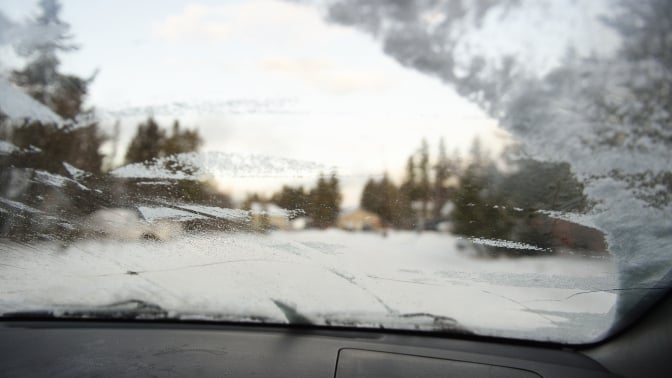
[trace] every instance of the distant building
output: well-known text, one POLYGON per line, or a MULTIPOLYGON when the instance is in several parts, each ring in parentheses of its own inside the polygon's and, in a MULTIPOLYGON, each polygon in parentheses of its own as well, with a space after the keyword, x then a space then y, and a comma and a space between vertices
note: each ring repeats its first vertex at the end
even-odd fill
POLYGON ((250 207, 251 220, 253 229, 264 230, 274 229, 283 230, 287 230, 294 229, 294 226, 290 220, 291 212, 272 203, 265 203, 253 202, 250 207))
POLYGON ((379 216, 374 213, 361 209, 342 214, 337 221, 337 227, 343 229, 351 231, 359 231, 378 230, 382 229, 382 223, 379 216))
POLYGON ((307 225, 311 222, 310 218, 304 217, 299 217, 289 221, 291 230, 303 230, 307 228, 307 225))

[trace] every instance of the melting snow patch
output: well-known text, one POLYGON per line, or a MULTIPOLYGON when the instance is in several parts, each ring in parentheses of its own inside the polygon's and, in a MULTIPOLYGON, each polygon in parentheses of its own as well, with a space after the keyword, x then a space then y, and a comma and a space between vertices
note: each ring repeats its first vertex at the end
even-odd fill
POLYGON ((269 204, 263 205, 256 202, 251 205, 251 214, 265 215, 277 217, 283 217, 288 219, 292 219, 306 214, 303 209, 299 209, 291 210, 285 209, 273 204, 269 204))
POLYGON ((0 203, 2 203, 20 210, 35 213, 41 213, 41 211, 32 207, 26 205, 22 203, 10 200, 3 198, 0 197, 0 203))
POLYGON ((48 172, 44 171, 36 171, 35 174, 36 180, 41 183, 48 185, 62 187, 65 185, 67 178, 56 174, 52 174, 48 172))
POLYGON ((167 186, 172 185, 172 183, 168 181, 144 181, 140 182, 138 182, 135 184, 141 186, 152 185, 156 185, 167 186))
POLYGON ((190 152, 157 159, 147 162, 130 164, 113 170, 111 174, 118 177, 127 178, 170 179, 200 179, 207 176, 228 177, 249 177, 264 178, 299 177, 312 176, 329 169, 323 165, 318 163, 261 155, 242 155, 219 152, 208 152, 202 153, 190 152))
POLYGON ((150 207, 140 206, 136 208, 140 211, 140 212, 145 220, 151 223, 158 220, 166 219, 170 219, 179 221, 183 221, 197 219, 205 219, 205 216, 181 210, 165 207, 150 207))
POLYGON ((591 228, 598 229, 598 227, 596 226, 592 215, 588 214, 582 214, 566 212, 556 211, 542 210, 538 210, 537 212, 548 216, 552 218, 558 219, 566 221, 583 226, 591 228))
POLYGON ((544 251, 548 251, 549 249, 536 246, 529 244, 499 239, 492 239, 473 237, 466 238, 472 242, 472 243, 490 246, 496 247, 516 249, 527 250, 544 251))
MULTIPOLYGON (((41 149, 32 145, 28 146, 27 148, 23 149, 7 141, 0 140, 0 155, 8 155, 13 153, 24 152, 32 153, 41 152, 41 149)), ((1 108, 0 111, 1 113, 1 108)))
POLYGON ((195 212, 195 213, 202 214, 214 217, 235 221, 249 221, 250 217, 250 212, 245 210, 225 208, 215 207, 211 206, 195 205, 177 205, 177 207, 195 212))
POLYGON ((63 187, 66 182, 71 182, 75 184, 81 188, 81 189, 88 190, 88 188, 81 184, 73 180, 66 177, 60 175, 54 174, 44 171, 39 170, 35 172, 35 178, 37 182, 48 185, 52 186, 63 187))
POLYGON ((68 172, 74 179, 78 180, 83 179, 91 175, 90 173, 75 167, 71 165, 66 162, 63 162, 63 165, 68 172))
POLYGON ((2 140, 0 140, 0 154, 7 155, 16 152, 20 151, 20 148, 9 142, 2 140))
POLYGON ((7 115, 7 117, 14 120, 25 119, 33 120, 48 123, 55 123, 59 124, 63 121, 60 117, 48 108, 20 90, 4 79, 0 77, 0 113, 7 115))

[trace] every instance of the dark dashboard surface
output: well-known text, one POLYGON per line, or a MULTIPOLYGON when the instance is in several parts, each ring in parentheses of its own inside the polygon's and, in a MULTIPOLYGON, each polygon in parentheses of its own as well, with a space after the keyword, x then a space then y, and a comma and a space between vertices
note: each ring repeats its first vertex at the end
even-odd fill
POLYGON ((381 331, 335 330, 271 326, 125 322, 59 321, 0 321, 0 372, 4 376, 271 376, 340 377, 352 376, 417 377, 441 376, 448 377, 612 377, 598 362, 578 353, 562 349, 427 336, 412 333, 400 334, 381 331))

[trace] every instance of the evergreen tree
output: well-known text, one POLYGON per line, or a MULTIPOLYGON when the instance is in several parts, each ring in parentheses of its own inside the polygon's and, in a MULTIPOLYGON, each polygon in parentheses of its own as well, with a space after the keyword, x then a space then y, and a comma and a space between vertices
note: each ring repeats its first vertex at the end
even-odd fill
POLYGON ((116 165, 115 161, 119 151, 119 143, 121 132, 121 126, 119 121, 116 121, 113 127, 113 131, 111 135, 111 150, 109 154, 103 158, 102 168, 103 172, 107 172, 113 169, 116 165))
POLYGON ((448 158, 445 148, 444 140, 442 137, 439 142, 437 162, 435 166, 435 175, 433 193, 433 215, 434 219, 439 219, 441 215, 441 211, 448 200, 448 190, 446 186, 446 182, 450 176, 451 164, 448 158))
POLYGON ((59 70, 60 63, 58 53, 76 50, 75 46, 69 43, 71 37, 68 33, 69 25, 60 19, 61 4, 55 0, 40 0, 40 14, 32 22, 37 30, 51 29, 58 32, 51 38, 45 38, 40 42, 19 50, 20 55, 24 56, 29 61, 23 69, 13 71, 11 77, 12 81, 31 96, 51 109, 65 120, 70 122, 64 125, 44 124, 37 122, 28 122, 22 125, 13 125, 9 140, 21 148, 37 147, 40 151, 26 156, 21 165, 45 170, 66 175, 61 163, 65 162, 78 168, 94 173, 100 173, 103 157, 98 150, 106 138, 95 123, 83 124, 83 119, 94 120, 94 112, 83 108, 89 84, 93 79, 83 79, 73 75, 62 74, 59 70))
POLYGON ((125 160, 126 164, 149 161, 157 158, 169 156, 182 153, 198 151, 204 142, 197 130, 182 130, 178 120, 174 121, 170 135, 167 135, 165 130, 150 116, 146 121, 138 125, 136 134, 131 141, 127 150, 125 160))
POLYGON ((416 173, 416 169, 413 156, 409 156, 407 160, 406 169, 406 174, 404 182, 400 188, 405 194, 409 199, 411 201, 418 199, 418 195, 416 173))
POLYGON ((163 139, 161 146, 161 156, 168 156, 181 153, 196 151, 202 146, 203 141, 197 130, 180 130, 179 120, 175 120, 173 124, 172 132, 170 136, 163 139))
POLYGON ((19 54, 30 60, 23 70, 12 71, 12 81, 37 100, 53 110, 62 117, 68 119, 73 119, 81 113, 81 109, 88 82, 74 76, 64 75, 59 72, 60 61, 57 55, 60 52, 65 52, 75 50, 76 46, 69 43, 72 37, 68 34, 70 26, 60 19, 61 5, 57 0, 40 0, 40 14, 32 22, 35 30, 51 30, 57 32, 53 37, 40 40, 39 42, 18 50, 19 54))
POLYGON ((146 122, 139 124, 135 135, 131 141, 127 150, 125 160, 126 164, 141 162, 150 161, 159 157, 162 155, 162 148, 164 144, 165 135, 165 131, 161 129, 152 117, 149 117, 146 122))
POLYGON ((360 207, 366 210, 375 212, 378 208, 379 201, 378 190, 378 184, 373 178, 369 178, 366 183, 363 189, 360 199, 360 207))
POLYGON ((416 172, 416 167, 413 154, 407 159, 405 179, 399 189, 400 209, 400 214, 406 212, 406 217, 402 220, 403 228, 414 228, 418 223, 418 215, 412 207, 412 202, 419 200, 419 193, 416 172))
POLYGON ((410 228, 414 222, 413 214, 408 196, 390 180, 386 173, 379 182, 372 179, 368 180, 362 192, 360 203, 360 207, 366 210, 378 214, 385 225, 392 226, 399 228, 410 228))
POLYGON ((572 172, 568 163, 560 163, 542 162, 528 158, 518 160, 512 163, 513 171, 504 176, 497 184, 494 189, 505 202, 501 204, 508 207, 514 207, 526 209, 540 209, 556 211, 581 213, 589 207, 587 196, 583 193, 584 187, 572 172))
MULTIPOLYGON (((127 148, 125 159, 126 164, 144 162, 148 164, 160 164, 153 159, 165 158, 161 163, 163 168, 173 172, 181 172, 189 175, 197 169, 178 159, 171 159, 172 155, 182 153, 198 151, 203 142, 197 130, 182 130, 177 119, 173 124, 171 133, 168 137, 165 130, 150 116, 145 122, 139 124, 135 135, 127 148)), ((220 192, 213 183, 193 178, 174 180, 173 185, 147 185, 152 180, 144 180, 143 186, 136 185, 131 179, 127 188, 131 194, 141 197, 163 197, 184 202, 189 202, 222 207, 232 207, 232 202, 229 196, 220 192)))
POLYGON ((363 190, 360 202, 360 207, 365 210, 372 212, 378 215, 384 224, 392 224, 397 217, 395 205, 398 199, 398 190, 385 174, 380 182, 369 179, 363 190))
POLYGON ((67 163, 75 167, 94 174, 100 173, 103 157, 99 150, 105 138, 95 125, 77 128, 61 127, 51 124, 46 125, 38 122, 34 122, 13 128, 10 140, 14 144, 29 152, 20 153, 20 160, 13 166, 18 167, 34 168, 64 175, 69 175, 62 163, 67 163))
POLYGON ((460 185, 454 197, 454 208, 451 214, 453 225, 453 231, 457 234, 475 237, 502 239, 509 239, 515 222, 505 208, 507 193, 501 193, 496 190, 496 183, 502 179, 501 174, 482 148, 480 141, 477 137, 473 142, 470 154, 470 163, 460 178, 460 185))
POLYGON ((39 4, 40 14, 29 22, 28 27, 36 33, 30 44, 16 45, 15 50, 27 61, 23 68, 11 72, 11 81, 37 101, 49 108, 65 122, 58 124, 27 120, 22 122, 3 120, 3 137, 21 149, 0 157, 0 175, 5 185, 0 185, 0 195, 42 211, 38 213, 25 213, 0 218, 0 234, 13 238, 28 239, 36 238, 65 239, 77 236, 76 226, 78 218, 109 204, 106 198, 94 190, 99 184, 103 156, 99 151, 105 137, 98 127, 93 110, 86 110, 83 106, 91 79, 85 79, 61 73, 58 54, 74 50, 75 46, 70 44, 69 25, 60 19, 61 4, 55 0, 42 0, 39 4), (59 178, 60 184, 55 184, 44 171, 72 178, 78 181, 66 181, 59 178), (50 32, 36 35, 45 30, 50 32))
POLYGON ((386 172, 378 185, 380 204, 376 212, 380 216, 383 223, 388 225, 396 223, 398 216, 398 210, 397 206, 398 202, 398 190, 394 183, 390 181, 386 172))
POLYGON ((340 212, 341 197, 338 178, 333 173, 329 178, 325 178, 324 175, 320 175, 315 188, 310 191, 309 215, 312 219, 314 226, 321 228, 326 228, 332 226, 337 219, 340 212))
POLYGON ((418 192, 418 197, 422 204, 422 212, 421 216, 424 220, 428 215, 428 205, 431 198, 431 189, 429 169, 429 148, 426 140, 423 138, 419 152, 419 160, 418 169, 419 173, 418 192))
POLYGON ((396 218, 393 223, 395 227, 403 229, 412 229, 416 227, 417 219, 414 211, 411 205, 411 198, 409 194, 406 190, 402 185, 398 191, 398 195, 396 203, 396 218))
POLYGON ((282 187, 281 191, 272 195, 271 201, 282 208, 290 210, 303 210, 305 213, 309 203, 308 195, 302 186, 295 187, 287 186, 286 185, 282 187))

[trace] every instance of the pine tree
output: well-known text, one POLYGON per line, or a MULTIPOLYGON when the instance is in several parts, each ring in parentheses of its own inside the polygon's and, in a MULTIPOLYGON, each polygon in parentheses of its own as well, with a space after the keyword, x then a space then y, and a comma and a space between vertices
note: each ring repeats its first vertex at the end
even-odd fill
POLYGON ((70 26, 60 19, 61 5, 57 0, 41 0, 39 4, 41 13, 32 22, 35 30, 54 30, 58 33, 50 38, 46 38, 25 48, 17 50, 21 55, 30 60, 24 69, 12 72, 12 81, 23 89, 35 99, 46 105, 64 118, 72 119, 80 113, 87 82, 76 77, 63 75, 58 71, 60 61, 57 55, 60 52, 68 52, 78 48, 68 42, 73 38, 68 34, 70 26), (68 98, 64 100, 64 94, 69 94, 68 98))
POLYGON ((426 140, 423 138, 419 152, 419 161, 418 168, 419 172, 418 197, 422 204, 422 217, 426 218, 428 214, 428 207, 431 196, 431 189, 429 169, 429 148, 426 140))
POLYGON ((170 135, 166 136, 166 132, 151 116, 144 122, 139 124, 135 135, 128 147, 125 160, 126 164, 149 161, 157 158, 170 156, 175 154, 198 151, 204 142, 197 130, 182 130, 178 120, 175 120, 170 135))
POLYGON ((136 132, 127 149, 125 159, 126 164, 136 163, 155 164, 161 164, 164 169, 174 173, 179 172, 184 173, 190 178, 173 181, 172 185, 146 186, 135 185, 131 179, 128 185, 127 190, 134 195, 139 196, 163 197, 181 201, 224 207, 232 207, 232 200, 225 194, 220 192, 213 183, 188 176, 197 169, 181 160, 172 158, 175 154, 198 151, 203 142, 197 130, 181 130, 178 120, 174 121, 171 134, 166 137, 166 131, 150 116, 145 122, 139 124, 136 132), (161 161, 154 161, 159 158, 166 158, 161 161))
POLYGON ((401 189, 408 197, 410 201, 416 200, 418 197, 416 173, 416 169, 413 156, 409 156, 407 160, 406 168, 406 172, 405 179, 401 187, 401 189))
POLYGON ((68 239, 77 235, 76 226, 79 218, 109 204, 108 199, 91 189, 101 185, 99 181, 103 156, 99 151, 105 137, 98 127, 93 111, 83 107, 89 85, 92 80, 61 73, 58 54, 75 50, 75 46, 70 44, 69 25, 60 19, 61 4, 55 0, 43 0, 39 3, 40 14, 29 22, 28 27, 35 32, 30 44, 16 45, 15 49, 19 55, 26 59, 26 65, 21 69, 12 71, 10 79, 23 91, 58 115, 64 122, 58 124, 27 120, 20 123, 16 121, 4 121, 3 137, 22 149, 0 158, 0 175, 8 182, 16 181, 11 177, 21 177, 23 183, 13 188, 2 188, 3 195, 42 211, 18 216, 0 217, 0 234, 13 238, 26 239, 39 238, 68 239), (54 185, 51 181, 39 180, 40 176, 44 177, 44 171, 75 179, 80 182, 63 181, 62 185, 54 185), (74 175, 71 166, 89 172, 74 175), (38 33, 47 29, 50 33, 38 33))
POLYGON ((332 174, 328 179, 321 175, 318 180, 315 188, 310 191, 309 215, 312 219, 314 226, 321 228, 326 228, 332 226, 336 221, 340 212, 341 196, 339 186, 339 182, 336 174, 332 174))
POLYGON ((378 215, 384 224, 392 224, 396 214, 394 207, 398 195, 397 190, 393 183, 391 183, 385 174, 379 183, 373 179, 369 179, 363 190, 360 202, 360 207, 365 210, 372 212, 378 215))
POLYGON ((378 213, 380 205, 380 199, 378 187, 378 183, 371 177, 366 183, 363 189, 362 194, 360 198, 360 207, 365 210, 373 212, 378 213))
POLYGON ((502 180, 502 174, 497 169, 495 164, 488 158, 488 154, 483 149, 480 141, 477 137, 473 142, 470 153, 470 163, 460 178, 460 185, 454 197, 454 208, 451 214, 453 225, 453 231, 457 234, 475 237, 502 239, 509 239, 514 225, 514 220, 504 208, 506 204, 506 193, 501 193, 496 190, 496 183, 502 180))
POLYGON ((395 207, 396 207, 396 218, 393 222, 394 226, 403 229, 412 229, 416 227, 417 219, 414 211, 411 205, 411 199, 409 194, 402 185, 398 191, 398 195, 395 207))
POLYGON ((188 130, 190 129, 182 130, 180 128, 179 121, 175 119, 173 126, 171 135, 163 140, 161 146, 161 156, 168 156, 176 154, 197 151, 202 146, 203 141, 197 130, 188 130))
POLYGON ((413 214, 408 196, 404 193, 402 188, 397 187, 389 178, 386 172, 379 182, 372 179, 368 180, 362 192, 360 203, 360 207, 366 210, 378 214, 386 226, 393 226, 399 228, 411 228, 415 220, 413 214))
POLYGON ((103 156, 98 152, 105 139, 96 122, 87 125, 80 122, 76 125, 72 123, 81 119, 94 119, 93 111, 84 109, 83 106, 89 85, 94 78, 83 79, 73 75, 62 74, 59 70, 60 62, 57 54, 75 50, 76 46, 69 43, 71 37, 68 33, 69 25, 60 19, 61 5, 57 0, 43 0, 39 2, 41 13, 32 22, 37 30, 51 29, 59 32, 51 38, 45 38, 40 42, 19 50, 20 54, 29 60, 24 69, 12 71, 11 80, 31 96, 51 109, 65 120, 71 122, 64 125, 44 124, 37 122, 29 122, 23 125, 14 125, 11 138, 12 143, 25 148, 32 146, 39 148, 41 152, 27 157, 24 161, 25 165, 58 173, 64 173, 61 163, 66 162, 78 168, 94 173, 100 173, 103 156))
POLYGON ((149 161, 157 158, 161 156, 165 137, 165 131, 161 129, 152 117, 149 117, 146 122, 139 124, 137 130, 136 134, 130 143, 127 150, 125 160, 126 164, 149 161))
POLYGON ((273 194, 270 201, 285 209, 292 210, 302 210, 307 213, 308 196, 303 187, 299 186, 297 187, 283 186, 280 192, 273 194))
POLYGON ((405 221, 405 225, 410 225, 410 227, 403 227, 406 228, 415 228, 418 223, 418 215, 412 206, 412 202, 419 200, 419 195, 418 184, 416 174, 416 167, 413 154, 407 159, 405 179, 399 190, 400 196, 400 209, 407 205, 408 209, 408 215, 405 221))
POLYGON ((448 200, 448 191, 446 187, 446 182, 450 175, 450 163, 446 153, 444 140, 442 137, 439 142, 437 162, 435 166, 435 176, 433 194, 433 216, 435 220, 441 217, 441 211, 448 200))

